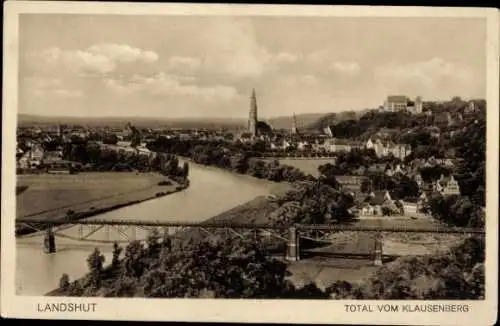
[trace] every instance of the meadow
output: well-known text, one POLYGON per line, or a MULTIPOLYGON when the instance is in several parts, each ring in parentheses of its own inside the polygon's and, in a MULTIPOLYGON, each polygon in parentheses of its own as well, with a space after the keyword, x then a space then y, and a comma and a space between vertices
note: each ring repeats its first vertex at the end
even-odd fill
MULTIPOLYGON (((295 167, 307 174, 311 174, 315 177, 319 177, 318 166, 328 163, 333 163, 333 159, 279 159, 279 163, 295 167)), ((266 161, 272 161, 270 158, 266 161)))
POLYGON ((17 175, 17 187, 27 188, 16 197, 16 217, 42 218, 59 218, 65 216, 70 210, 76 213, 87 213, 94 210, 96 211, 133 202, 140 201, 155 197, 158 192, 173 192, 178 185, 174 182, 168 186, 161 186, 157 183, 167 178, 159 174, 151 173, 117 172, 93 172, 89 173, 69 174, 41 174, 17 175))

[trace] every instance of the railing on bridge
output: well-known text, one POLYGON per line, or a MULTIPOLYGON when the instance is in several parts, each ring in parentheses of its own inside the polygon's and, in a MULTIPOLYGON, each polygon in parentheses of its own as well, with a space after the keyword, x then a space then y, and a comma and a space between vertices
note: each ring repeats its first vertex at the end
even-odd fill
POLYGON ((382 245, 382 233, 388 232, 393 233, 420 233, 451 234, 485 234, 484 229, 468 228, 440 227, 432 227, 420 228, 401 225, 393 227, 384 227, 341 225, 308 225, 296 224, 287 226, 249 223, 236 223, 216 221, 209 221, 192 223, 186 222, 176 222, 132 220, 77 220, 73 221, 59 220, 47 220, 43 221, 35 219, 24 218, 16 220, 16 226, 30 229, 34 232, 44 232, 44 252, 49 253, 56 253, 55 237, 67 238, 77 241, 87 241, 104 243, 127 242, 137 239, 137 230, 149 232, 156 229, 159 235, 170 237, 184 236, 186 231, 198 230, 205 236, 213 236, 217 234, 232 237, 247 237, 252 236, 256 238, 260 236, 277 239, 287 244, 285 258, 289 261, 299 261, 301 250, 300 246, 301 240, 310 240, 319 242, 334 243, 333 236, 338 233, 349 231, 370 233, 374 235, 372 257, 375 265, 381 265, 383 256, 382 245), (106 239, 93 240, 89 238, 100 230, 104 230, 106 239), (109 235, 111 231, 116 231, 123 239, 119 241, 110 239, 109 235), (61 232, 70 228, 76 225, 77 234, 72 236, 61 232))

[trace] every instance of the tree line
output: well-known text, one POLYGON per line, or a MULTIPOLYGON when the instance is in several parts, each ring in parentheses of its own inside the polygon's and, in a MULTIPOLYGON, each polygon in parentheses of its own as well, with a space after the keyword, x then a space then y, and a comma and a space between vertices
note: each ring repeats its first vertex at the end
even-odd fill
POLYGON ((271 257, 263 243, 235 238, 202 239, 187 242, 166 237, 160 239, 159 233, 151 233, 145 244, 135 241, 122 248, 115 244, 111 264, 105 267, 105 256, 96 248, 87 260, 89 272, 82 279, 71 282, 67 274, 61 276, 60 285, 55 294, 65 296, 138 297, 163 298, 226 298, 281 299, 291 298, 312 299, 408 299, 416 300, 445 299, 475 300, 484 299, 485 291, 484 260, 484 237, 468 237, 445 253, 421 256, 403 257, 381 268, 357 285, 339 279, 323 289, 311 281, 302 286, 296 286, 288 278, 291 274, 283 261, 271 257))
POLYGON ((227 142, 219 141, 184 140, 177 138, 169 138, 161 137, 147 145, 150 150, 159 152, 170 153, 178 155, 192 159, 196 163, 204 165, 213 166, 243 174, 247 174, 257 178, 278 182, 284 181, 289 182, 293 182, 303 180, 315 180, 313 177, 292 166, 281 164, 276 160, 268 161, 257 158, 250 152, 245 151, 245 150, 227 142))
POLYGON ((72 167, 77 171, 118 171, 159 172, 167 176, 178 179, 184 180, 188 177, 189 171, 189 167, 187 162, 180 166, 179 160, 176 156, 164 153, 142 153, 134 151, 122 151, 106 148, 101 146, 97 143, 91 142, 80 142, 78 143, 69 143, 63 149, 63 158, 73 162, 80 162, 80 167, 72 167))
POLYGON ((467 196, 443 196, 439 194, 434 194, 428 201, 424 208, 425 211, 429 213, 435 218, 449 225, 461 227, 484 228, 485 224, 485 212, 481 206, 476 203, 467 196))

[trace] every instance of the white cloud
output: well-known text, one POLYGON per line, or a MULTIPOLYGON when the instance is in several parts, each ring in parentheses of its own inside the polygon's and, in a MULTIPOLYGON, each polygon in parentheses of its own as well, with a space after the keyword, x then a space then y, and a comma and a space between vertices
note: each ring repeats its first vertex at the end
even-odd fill
POLYGON ((42 97, 46 98, 49 97, 70 98, 80 98, 84 96, 84 95, 83 91, 79 90, 59 89, 36 89, 32 91, 36 98, 37 97, 42 97))
POLYGON ((31 89, 44 89, 48 88, 59 87, 62 85, 62 81, 60 78, 46 77, 28 77, 23 79, 23 84, 26 88, 31 89))
POLYGON ((53 93, 54 95, 66 98, 76 98, 83 97, 84 93, 80 90, 75 90, 61 89, 57 89, 53 91, 53 93))
POLYGON ((201 86, 193 84, 185 84, 186 79, 172 75, 168 75, 164 73, 160 73, 150 77, 138 75, 134 75, 127 81, 121 81, 116 79, 108 78, 104 79, 104 84, 108 87, 117 92, 124 94, 133 94, 139 92, 145 92, 153 95, 164 96, 197 97, 206 100, 219 100, 228 101, 238 98, 237 90, 233 87, 221 85, 209 86, 201 86))
POLYGON ((197 70, 201 67, 202 62, 199 58, 185 57, 171 57, 168 61, 169 69, 174 70, 178 70, 186 72, 193 72, 197 70))
POLYGON ((449 62, 447 62, 440 58, 433 58, 431 60, 406 64, 397 64, 393 63, 382 66, 376 69, 376 75, 385 79, 400 80, 419 80, 425 83, 434 83, 438 82, 442 79, 451 77, 461 81, 467 81, 471 76, 470 71, 465 67, 461 67, 449 62))
POLYGON ((267 64, 271 57, 267 50, 259 45, 256 39, 252 23, 245 21, 229 19, 221 19, 209 25, 206 29, 202 30, 199 36, 199 42, 206 45, 202 46, 205 48, 203 69, 210 73, 220 75, 224 75, 232 77, 249 77, 258 78, 265 72, 267 64))
POLYGON ((278 79, 278 83, 279 83, 285 86, 293 88, 300 88, 310 86, 316 86, 318 83, 318 79, 316 76, 309 74, 303 74, 299 75, 291 74, 284 74, 286 75, 281 75, 278 79))
POLYGON ((52 47, 43 51, 37 56, 35 55, 33 59, 41 61, 34 63, 41 65, 43 70, 53 73, 58 70, 62 70, 66 72, 79 73, 107 73, 115 69, 115 62, 111 59, 103 55, 80 50, 62 50, 56 47, 52 47))
POLYGON ((304 58, 305 63, 309 65, 316 66, 320 66, 324 68, 328 67, 328 63, 331 62, 332 58, 332 52, 326 49, 310 53, 304 58))
POLYGON ((107 43, 105 44, 96 44, 84 50, 76 49, 61 49, 57 47, 53 47, 46 49, 40 53, 31 54, 29 57, 31 66, 37 71, 52 74, 59 72, 61 73, 68 72, 79 75, 104 74, 114 71, 117 67, 117 63, 126 63, 137 62, 152 63, 158 60, 158 55, 151 51, 147 51, 125 45, 111 44, 107 43))
POLYGON ((349 75, 357 75, 361 70, 361 68, 359 64, 355 62, 335 62, 331 64, 330 63, 329 69, 335 71, 335 72, 344 74, 349 75))
POLYGON ((74 98, 81 97, 84 95, 83 91, 75 89, 68 89, 65 85, 65 81, 59 78, 45 77, 27 77, 22 80, 23 84, 23 88, 32 92, 35 97, 55 97, 74 98))
POLYGON ((281 52, 274 56, 274 58, 275 62, 280 63, 286 63, 291 64, 297 62, 299 58, 298 56, 290 53, 285 52, 281 52))
POLYGON ((448 62, 440 58, 434 58, 429 60, 405 64, 391 63, 375 68, 374 75, 377 82, 389 92, 400 92, 418 94, 429 94, 429 96, 442 96, 446 97, 455 94, 460 94, 465 95, 470 93, 474 87, 474 76, 471 70, 467 67, 448 62))
POLYGON ((159 57, 155 52, 144 50, 126 45, 122 44, 103 43, 97 44, 90 47, 85 51, 97 55, 101 55, 115 61, 126 63, 141 61, 148 63, 156 62, 159 57))

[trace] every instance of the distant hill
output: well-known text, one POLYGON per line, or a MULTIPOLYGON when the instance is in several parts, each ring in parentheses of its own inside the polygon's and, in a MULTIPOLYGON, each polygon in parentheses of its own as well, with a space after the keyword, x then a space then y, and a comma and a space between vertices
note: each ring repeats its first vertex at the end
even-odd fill
POLYGON ((143 117, 70 117, 42 116, 18 114, 18 124, 23 125, 30 125, 34 124, 39 125, 69 124, 74 125, 84 125, 92 127, 106 126, 113 127, 123 127, 129 122, 138 128, 180 128, 218 129, 222 128, 233 129, 238 129, 245 128, 247 123, 245 119, 219 118, 165 118, 143 117))
MULTIPOLYGON (((123 127, 129 122, 138 128, 169 128, 202 129, 217 130, 221 128, 232 130, 240 130, 247 127, 247 120, 244 118, 212 118, 208 117, 192 118, 167 118, 145 117, 73 117, 43 116, 20 114, 18 116, 18 124, 23 125, 50 125, 59 124, 82 125, 93 127, 107 126, 112 127, 123 127)), ((303 130, 311 130, 322 131, 324 127, 345 120, 358 118, 369 110, 361 111, 348 111, 336 113, 308 113, 296 115, 297 127, 303 130)), ((271 125, 275 129, 291 129, 293 121, 292 116, 282 116, 278 117, 264 118, 259 119, 271 125)))
MULTIPOLYGON (((296 114, 297 126, 300 129, 307 128, 308 126, 327 114, 325 113, 308 113, 304 114, 296 114)), ((281 116, 279 117, 275 117, 264 119, 262 119, 271 125, 274 129, 291 129, 293 122, 292 116, 281 116)))

